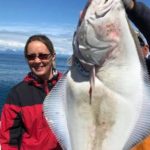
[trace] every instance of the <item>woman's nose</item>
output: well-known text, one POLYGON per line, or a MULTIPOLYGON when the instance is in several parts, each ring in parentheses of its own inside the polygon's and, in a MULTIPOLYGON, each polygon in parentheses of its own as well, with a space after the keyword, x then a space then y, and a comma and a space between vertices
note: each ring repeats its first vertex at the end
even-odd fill
POLYGON ((41 62, 41 58, 40 60, 37 56, 34 60, 34 62, 41 62))

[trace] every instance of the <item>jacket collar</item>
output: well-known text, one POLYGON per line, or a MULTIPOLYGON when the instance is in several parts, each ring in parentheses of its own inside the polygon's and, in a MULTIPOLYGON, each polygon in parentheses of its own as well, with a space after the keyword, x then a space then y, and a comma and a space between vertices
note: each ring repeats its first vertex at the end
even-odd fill
POLYGON ((47 84, 50 83, 53 85, 54 83, 55 85, 58 79, 59 81, 60 76, 62 76, 62 74, 58 72, 56 71, 58 70, 53 70, 53 75, 52 79, 48 80, 49 81, 44 81, 39 78, 31 72, 29 72, 27 76, 24 78, 24 82, 29 83, 27 84, 35 85, 33 86, 44 88, 42 87, 46 85, 47 82, 47 84))

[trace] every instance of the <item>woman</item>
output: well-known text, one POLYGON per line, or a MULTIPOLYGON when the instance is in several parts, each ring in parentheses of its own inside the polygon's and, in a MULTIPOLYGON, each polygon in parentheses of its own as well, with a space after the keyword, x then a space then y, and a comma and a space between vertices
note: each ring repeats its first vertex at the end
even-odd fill
POLYGON ((62 150, 56 139, 54 135, 48 125, 44 117, 42 108, 43 106, 43 101, 46 96, 61 77, 63 75, 54 68, 55 57, 55 53, 52 42, 44 35, 32 35, 27 41, 24 52, 26 58, 31 71, 24 79, 22 82, 13 87, 9 94, 5 104, 2 111, 1 118, 0 138, 0 142, 2 146, 2 150, 62 150))

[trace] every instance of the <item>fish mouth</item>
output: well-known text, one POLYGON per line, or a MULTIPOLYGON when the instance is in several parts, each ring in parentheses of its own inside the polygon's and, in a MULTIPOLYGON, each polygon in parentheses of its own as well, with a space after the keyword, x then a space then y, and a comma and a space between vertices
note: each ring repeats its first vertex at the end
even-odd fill
POLYGON ((85 6, 85 8, 84 8, 82 13, 80 17, 80 19, 78 25, 79 26, 80 26, 83 20, 86 19, 87 14, 89 11, 88 17, 93 11, 96 17, 103 17, 108 13, 112 6, 114 2, 114 0, 100 0, 102 1, 96 0, 89 0, 85 6), (90 8, 91 6, 91 10, 90 8))
POLYGON ((96 17, 101 18, 99 17, 104 17, 110 10, 112 7, 114 3, 114 0, 106 0, 102 2, 98 8, 95 13, 96 17))
POLYGON ((111 57, 112 50, 116 48, 120 39, 118 38, 119 34, 119 31, 117 22, 116 21, 114 25, 112 21, 113 20, 115 19, 109 17, 114 11, 118 10, 120 2, 120 0, 92 0, 87 3, 87 4, 84 10, 78 26, 77 25, 77 30, 74 37, 73 44, 75 51, 75 55, 79 55, 78 57, 80 56, 82 60, 84 60, 92 65, 94 65, 101 66, 103 62, 107 59, 107 57, 111 58, 115 58, 116 57, 111 57))

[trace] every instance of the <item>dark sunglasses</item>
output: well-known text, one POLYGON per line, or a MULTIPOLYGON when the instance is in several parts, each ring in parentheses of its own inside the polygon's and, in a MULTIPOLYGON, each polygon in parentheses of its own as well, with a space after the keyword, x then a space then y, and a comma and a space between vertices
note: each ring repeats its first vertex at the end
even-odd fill
POLYGON ((26 54, 26 58, 29 60, 35 60, 37 57, 41 60, 47 60, 49 58, 50 54, 46 54, 40 53, 38 55, 36 54, 26 54))

